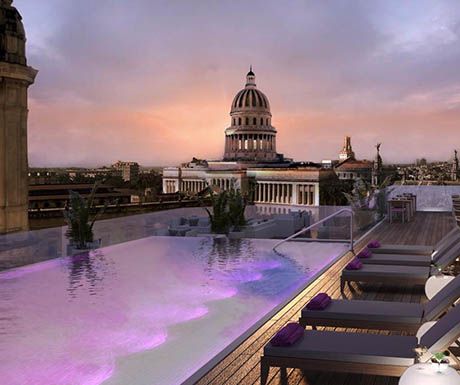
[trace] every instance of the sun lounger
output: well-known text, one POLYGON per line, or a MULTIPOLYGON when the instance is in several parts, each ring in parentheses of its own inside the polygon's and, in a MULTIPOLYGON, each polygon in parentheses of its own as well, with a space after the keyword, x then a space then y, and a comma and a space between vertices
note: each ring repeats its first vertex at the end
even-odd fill
POLYGON ((439 259, 451 248, 455 246, 460 240, 456 240, 449 244, 445 244, 445 247, 439 249, 431 255, 411 254, 388 254, 374 253, 369 257, 360 259, 363 264, 391 265, 414 266, 423 266, 428 267, 433 264, 437 264, 439 259))
POLYGON ((406 368, 417 362, 427 362, 434 353, 446 350, 460 337, 460 306, 452 309, 432 326, 421 338, 419 345, 417 337, 409 336, 367 334, 342 332, 306 330, 301 338, 293 345, 284 347, 274 346, 270 343, 265 346, 261 361, 261 385, 266 385, 270 367, 278 367, 282 369, 282 374, 288 368, 294 368, 317 371, 328 371, 390 376, 400 377, 406 368), (417 347, 420 352, 418 357, 416 351, 417 347))
POLYGON ((432 275, 436 274, 454 262, 456 258, 460 255, 460 243, 458 243, 447 251, 437 259, 436 266, 427 267, 423 266, 380 265, 367 264, 363 264, 362 268, 355 270, 351 270, 343 269, 341 276, 341 289, 342 293, 346 282, 386 283, 420 285, 424 285, 427 279, 432 275))
POLYGON ((316 326, 345 327, 368 329, 393 330, 402 330, 410 332, 416 332, 422 323, 435 320, 448 310, 450 306, 456 302, 460 297, 460 276, 457 276, 443 288, 430 300, 424 304, 383 301, 349 300, 333 299, 327 307, 321 310, 310 310, 306 307, 303 308, 299 322, 303 326, 312 326, 315 330, 316 326))
POLYGON ((433 263, 437 263, 437 260, 446 252, 460 242, 460 232, 457 228, 456 232, 451 232, 451 234, 445 242, 433 252, 429 254, 412 254, 404 253, 400 254, 394 253, 386 253, 376 252, 380 249, 370 249, 372 254, 369 258, 361 258, 362 263, 367 264, 390 265, 419 266, 429 266, 433 263))
POLYGON ((374 254, 404 254, 431 255, 433 252, 441 250, 445 248, 446 244, 451 244, 455 239, 460 242, 460 232, 458 228, 454 228, 435 245, 433 246, 411 245, 401 245, 383 244, 378 248, 371 249, 374 254))

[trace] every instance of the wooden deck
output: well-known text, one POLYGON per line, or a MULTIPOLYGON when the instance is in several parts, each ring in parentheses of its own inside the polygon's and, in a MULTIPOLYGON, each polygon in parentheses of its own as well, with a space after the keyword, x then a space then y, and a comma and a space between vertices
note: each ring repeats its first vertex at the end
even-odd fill
MULTIPOLYGON (((326 292, 334 298, 341 298, 339 284, 340 272, 352 257, 351 252, 345 256, 309 286, 256 332, 246 340, 198 381, 196 385, 251 385, 260 384, 260 357, 264 346, 279 329, 290 321, 297 321, 301 310, 310 299, 319 292, 326 292)), ((451 213, 418 213, 413 221, 407 224, 394 224, 383 223, 356 247, 358 251, 366 244, 370 238, 379 240, 384 243, 433 245, 452 229, 454 222, 451 213)), ((338 373, 334 373, 332 367, 330 372, 310 372, 306 373, 295 369, 288 369, 287 384, 292 385, 397 385, 399 378, 338 373)), ((426 300, 422 290, 407 286, 396 289, 382 285, 365 286, 367 291, 363 292, 354 284, 352 293, 348 287, 344 290, 347 298, 359 299, 400 301, 409 302, 420 302, 426 300)), ((273 385, 281 384, 279 370, 271 368, 268 384, 273 385)), ((359 330, 363 332, 381 334, 403 334, 396 332, 365 330, 359 330)), ((340 329, 354 332, 358 329, 340 329)), ((329 328, 329 330, 340 330, 337 328, 329 328)))

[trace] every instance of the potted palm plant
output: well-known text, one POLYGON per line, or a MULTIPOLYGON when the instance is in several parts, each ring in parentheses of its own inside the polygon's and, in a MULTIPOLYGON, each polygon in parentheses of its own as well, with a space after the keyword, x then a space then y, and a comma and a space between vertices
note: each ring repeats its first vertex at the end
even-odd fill
POLYGON ((73 191, 69 191, 69 202, 64 211, 64 217, 68 227, 66 235, 69 240, 69 244, 67 248, 67 255, 73 255, 96 248, 100 246, 100 240, 94 240, 93 226, 99 216, 101 216, 105 210, 107 205, 106 205, 101 209, 96 211, 91 218, 91 216, 95 209, 94 206, 94 199, 97 188, 97 184, 95 184, 88 199, 86 199, 77 192, 73 191))
POLYGON ((244 214, 246 206, 246 199, 244 198, 239 190, 234 189, 229 192, 225 191, 222 191, 216 194, 211 194, 212 208, 212 213, 209 209, 205 208, 208 214, 210 220, 212 232, 218 234, 228 234, 230 230, 235 233, 241 232, 242 227, 246 226, 246 220, 244 214))

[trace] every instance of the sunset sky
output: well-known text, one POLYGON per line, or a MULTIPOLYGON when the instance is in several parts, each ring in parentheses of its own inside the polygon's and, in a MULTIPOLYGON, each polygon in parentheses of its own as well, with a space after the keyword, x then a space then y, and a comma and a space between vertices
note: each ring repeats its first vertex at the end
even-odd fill
POLYGON ((374 157, 374 143, 382 142, 382 155, 385 162, 406 162, 424 156, 430 159, 446 160, 452 157, 454 148, 460 149, 460 1, 346 0, 291 1, 59 0, 15 0, 14 4, 23 15, 28 39, 28 62, 40 71, 30 91, 29 140, 29 162, 31 166, 104 165, 119 159, 137 161, 143 165, 173 165, 195 157, 217 159, 223 154, 224 130, 230 123, 229 112, 232 98, 244 84, 249 65, 253 64, 257 85, 270 99, 274 126, 278 129, 277 150, 297 160, 314 160, 336 158, 346 134, 351 135, 354 149, 360 159, 374 157))

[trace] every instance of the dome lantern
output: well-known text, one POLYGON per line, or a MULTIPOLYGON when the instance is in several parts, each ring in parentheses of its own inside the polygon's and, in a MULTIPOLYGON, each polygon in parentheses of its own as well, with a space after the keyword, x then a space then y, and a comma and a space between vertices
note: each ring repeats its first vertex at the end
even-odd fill
POLYGON ((246 79, 246 87, 252 87, 250 86, 256 87, 255 79, 255 75, 253 71, 252 70, 252 65, 250 66, 250 70, 247 74, 246 79))

